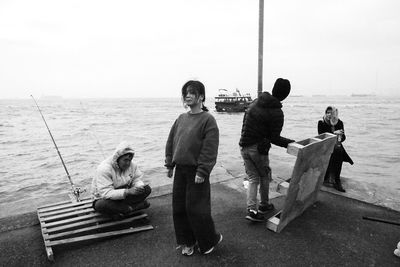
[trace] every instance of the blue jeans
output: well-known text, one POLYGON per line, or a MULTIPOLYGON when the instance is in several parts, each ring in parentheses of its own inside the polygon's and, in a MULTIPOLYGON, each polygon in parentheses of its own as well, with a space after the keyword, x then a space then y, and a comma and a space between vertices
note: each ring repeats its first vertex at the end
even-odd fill
POLYGON ((246 147, 241 147, 241 154, 244 161, 246 174, 248 175, 249 185, 247 191, 247 209, 257 210, 257 192, 259 186, 260 198, 260 206, 266 206, 269 201, 269 184, 271 180, 271 170, 269 166, 269 159, 268 155, 263 155, 258 152, 257 148, 257 144, 246 147))
POLYGON ((195 184, 196 166, 188 166, 176 165, 173 186, 173 218, 176 238, 178 245, 183 245, 192 246, 197 242, 201 252, 206 251, 217 244, 219 240, 219 234, 217 234, 211 214, 210 186, 209 177, 206 177, 203 183, 195 184))

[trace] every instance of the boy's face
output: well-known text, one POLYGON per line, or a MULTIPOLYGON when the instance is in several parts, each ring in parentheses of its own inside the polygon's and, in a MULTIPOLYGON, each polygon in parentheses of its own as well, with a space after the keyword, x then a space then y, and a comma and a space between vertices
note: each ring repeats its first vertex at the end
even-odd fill
POLYGON ((117 162, 119 167, 122 171, 124 171, 129 168, 131 162, 133 158, 133 154, 129 153, 118 158, 117 162))

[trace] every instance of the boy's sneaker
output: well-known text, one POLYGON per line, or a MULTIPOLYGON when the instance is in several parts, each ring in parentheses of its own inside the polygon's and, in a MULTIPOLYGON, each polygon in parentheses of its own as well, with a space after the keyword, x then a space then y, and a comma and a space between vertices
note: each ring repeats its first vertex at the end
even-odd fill
POLYGON ((256 211, 249 209, 246 217, 244 217, 248 220, 256 222, 261 222, 265 220, 264 216, 260 213, 259 213, 256 211))
POLYGON ((182 255, 189 256, 193 255, 194 251, 194 246, 189 246, 183 245, 182 248, 182 255))
POLYGON ((258 212, 259 213, 264 214, 269 212, 273 210, 274 210, 274 205, 272 204, 266 204, 268 205, 260 206, 259 205, 258 212))
POLYGON ((213 252, 214 248, 223 240, 223 238, 222 234, 219 234, 219 240, 216 245, 215 245, 208 250, 203 253, 203 254, 207 255, 205 254, 211 254, 209 253, 213 252))
POLYGON ((146 209, 150 207, 150 203, 146 200, 144 200, 144 201, 131 206, 130 207, 130 212, 134 212, 139 210, 146 209))

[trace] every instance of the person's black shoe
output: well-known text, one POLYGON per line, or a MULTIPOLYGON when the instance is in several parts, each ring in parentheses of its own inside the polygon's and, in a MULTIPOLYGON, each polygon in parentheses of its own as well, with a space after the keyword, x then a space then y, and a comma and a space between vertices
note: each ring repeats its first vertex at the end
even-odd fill
POLYGON ((248 210, 247 216, 245 218, 248 220, 255 222, 261 222, 265 220, 264 216, 260 213, 259 213, 256 211, 252 210, 248 210))
POLYGON ((130 212, 138 211, 139 210, 146 209, 150 207, 150 203, 146 200, 144 200, 144 201, 132 206, 131 205, 131 210, 130 212))
POLYGON ((259 206, 258 211, 258 213, 263 214, 267 213, 274 210, 274 205, 270 203, 268 204, 263 206, 259 206))
POLYGON ((342 192, 346 192, 346 191, 342 186, 341 184, 334 184, 334 188, 338 191, 342 192))

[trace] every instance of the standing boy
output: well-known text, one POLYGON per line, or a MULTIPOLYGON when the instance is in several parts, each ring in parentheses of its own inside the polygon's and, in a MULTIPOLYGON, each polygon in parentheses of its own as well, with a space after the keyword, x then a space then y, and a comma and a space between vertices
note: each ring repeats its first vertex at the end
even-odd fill
POLYGON ((244 161, 246 173, 249 179, 249 185, 247 189, 247 214, 246 219, 257 222, 264 221, 264 214, 274 209, 274 205, 269 203, 269 184, 271 180, 271 170, 269 166, 269 161, 268 152, 272 144, 286 148, 288 144, 295 141, 280 136, 284 121, 284 117, 281 102, 289 95, 291 86, 289 80, 278 78, 275 83, 271 94, 267 92, 263 92, 251 105, 244 115, 240 141, 239 144, 241 148, 241 154, 244 161), (259 186, 261 200, 257 210, 257 192, 259 186))

